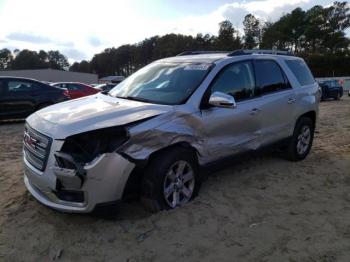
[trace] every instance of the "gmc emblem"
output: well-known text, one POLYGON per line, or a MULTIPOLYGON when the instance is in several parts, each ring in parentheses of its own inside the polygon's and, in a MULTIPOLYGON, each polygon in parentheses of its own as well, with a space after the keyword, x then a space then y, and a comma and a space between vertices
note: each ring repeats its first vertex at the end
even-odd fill
POLYGON ((37 148, 37 146, 38 140, 30 136, 28 132, 25 131, 24 134, 24 140, 27 145, 35 149, 37 148))

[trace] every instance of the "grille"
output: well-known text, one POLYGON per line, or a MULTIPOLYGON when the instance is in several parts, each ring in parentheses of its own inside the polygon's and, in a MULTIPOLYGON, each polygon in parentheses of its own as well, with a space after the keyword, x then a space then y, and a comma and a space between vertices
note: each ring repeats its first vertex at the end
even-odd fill
POLYGON ((52 140, 49 136, 44 135, 33 129, 27 124, 25 126, 23 141, 24 147, 24 156, 27 161, 33 166, 39 170, 44 172, 46 165, 50 150, 52 140))

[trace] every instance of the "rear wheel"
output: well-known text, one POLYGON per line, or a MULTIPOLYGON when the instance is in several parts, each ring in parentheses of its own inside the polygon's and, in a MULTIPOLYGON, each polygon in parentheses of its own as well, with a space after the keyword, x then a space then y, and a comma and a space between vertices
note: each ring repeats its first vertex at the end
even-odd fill
POLYGON ((314 123, 310 118, 306 117, 301 117, 297 122, 294 130, 293 135, 288 144, 286 154, 287 158, 292 161, 299 161, 305 159, 309 152, 312 146, 314 134, 314 123))
POLYGON ((143 203, 147 209, 153 212, 165 209, 172 209, 186 204, 194 198, 199 190, 200 182, 197 160, 195 154, 192 150, 181 148, 173 148, 153 157, 145 172, 141 186, 141 198, 143 203))
POLYGON ((336 100, 339 100, 341 96, 339 92, 335 95, 334 99, 336 100))

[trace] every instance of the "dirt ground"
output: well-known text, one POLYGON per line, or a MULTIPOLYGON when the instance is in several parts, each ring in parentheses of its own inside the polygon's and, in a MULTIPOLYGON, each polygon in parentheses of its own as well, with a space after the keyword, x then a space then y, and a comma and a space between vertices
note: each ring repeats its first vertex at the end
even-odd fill
POLYGON ((350 261, 350 97, 343 97, 341 101, 327 101, 320 104, 320 117, 312 151, 306 160, 297 163, 289 162, 272 154, 248 159, 212 174, 202 186, 199 196, 184 208, 152 214, 145 212, 139 202, 124 204, 115 219, 105 219, 94 216, 65 214, 50 209, 36 202, 25 189, 22 178, 21 142, 23 123, 7 124, 0 125, 0 261, 147 261, 285 261, 289 262, 304 261, 316 262, 350 261))

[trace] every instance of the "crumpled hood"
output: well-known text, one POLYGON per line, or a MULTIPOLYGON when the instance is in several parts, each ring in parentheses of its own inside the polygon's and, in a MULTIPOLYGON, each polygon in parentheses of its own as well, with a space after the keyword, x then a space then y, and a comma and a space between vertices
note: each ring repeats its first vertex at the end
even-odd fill
POLYGON ((27 123, 33 128, 47 135, 56 139, 63 139, 71 135, 88 131, 107 127, 124 125, 130 123, 150 117, 159 115, 167 112, 171 110, 173 106, 151 104, 123 99, 119 99, 101 94, 90 96, 53 105, 36 112, 27 118, 27 123))

